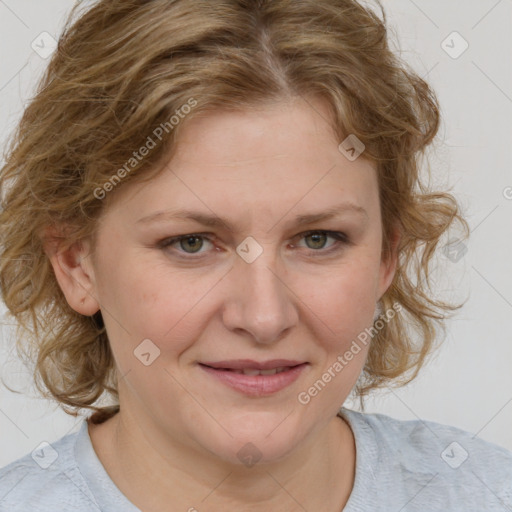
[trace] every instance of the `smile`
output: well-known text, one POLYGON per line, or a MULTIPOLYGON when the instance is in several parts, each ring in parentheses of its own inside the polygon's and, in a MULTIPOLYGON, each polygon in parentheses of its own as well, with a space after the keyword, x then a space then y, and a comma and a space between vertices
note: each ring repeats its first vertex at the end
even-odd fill
POLYGON ((247 375, 274 375, 281 372, 290 370, 293 367, 280 367, 272 369, 263 370, 248 368, 240 370, 236 369, 225 369, 226 371, 230 371, 235 373, 247 375))
POLYGON ((261 363, 245 360, 238 360, 236 361, 227 361, 215 363, 199 363, 199 367, 209 375, 219 382, 243 394, 251 396, 264 396, 274 394, 293 384, 309 364, 293 361, 286 361, 278 360, 261 363))

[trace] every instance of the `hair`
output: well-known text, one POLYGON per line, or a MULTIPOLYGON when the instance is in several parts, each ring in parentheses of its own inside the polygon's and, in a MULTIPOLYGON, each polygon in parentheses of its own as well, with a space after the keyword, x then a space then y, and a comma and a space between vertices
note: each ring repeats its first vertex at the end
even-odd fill
POLYGON ((443 236, 455 221, 468 229, 452 194, 429 190, 421 170, 426 150, 438 131, 440 120, 439 105, 431 87, 389 48, 385 14, 379 2, 381 14, 353 0, 98 0, 87 7, 77 4, 70 14, 53 55, 9 143, 0 175, 1 209, 0 287, 4 301, 18 326, 16 345, 19 357, 34 365, 34 383, 43 396, 55 400, 66 413, 76 416, 80 408, 94 409, 93 421, 101 422, 119 409, 116 370, 101 312, 85 317, 68 306, 44 249, 47 227, 56 227, 56 239, 65 248, 88 236, 94 243, 99 219, 119 188, 130 182, 152 179, 172 154, 183 125, 201 112, 248 109, 298 98, 324 98, 334 115, 329 121, 340 142, 353 134, 366 146, 362 156, 376 164, 380 194, 383 235, 383 258, 391 254, 393 229, 399 228, 398 265, 392 284, 381 300, 384 311, 400 306, 400 311, 373 336, 363 371, 355 389, 360 397, 387 385, 404 385, 415 377, 434 347, 446 316, 458 307, 432 297, 430 269, 443 236), (134 150, 149 144, 149 137, 156 144, 144 158, 134 159, 134 150), (110 407, 100 407, 97 402, 106 395, 114 402, 110 407))

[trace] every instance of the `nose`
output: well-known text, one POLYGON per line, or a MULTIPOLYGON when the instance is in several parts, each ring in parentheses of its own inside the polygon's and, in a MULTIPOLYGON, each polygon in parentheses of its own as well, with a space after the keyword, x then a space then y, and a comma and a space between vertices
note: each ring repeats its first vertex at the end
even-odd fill
POLYGON ((258 344, 268 344, 275 343, 285 335, 298 322, 298 314, 294 299, 294 295, 286 280, 286 274, 281 267, 264 254, 250 264, 238 257, 229 276, 229 289, 223 310, 223 321, 226 328, 240 334, 244 334, 258 344))

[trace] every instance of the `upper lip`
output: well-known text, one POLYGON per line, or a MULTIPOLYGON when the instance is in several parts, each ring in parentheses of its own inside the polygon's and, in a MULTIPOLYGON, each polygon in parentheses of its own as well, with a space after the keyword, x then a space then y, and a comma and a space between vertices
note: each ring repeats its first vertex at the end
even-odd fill
POLYGON ((284 359, 277 359, 265 361, 256 361, 248 359, 239 359, 237 360, 230 360, 210 362, 202 362, 201 364, 214 368, 221 369, 231 369, 235 370, 252 369, 265 370, 283 367, 291 367, 306 363, 304 361, 300 361, 284 359))

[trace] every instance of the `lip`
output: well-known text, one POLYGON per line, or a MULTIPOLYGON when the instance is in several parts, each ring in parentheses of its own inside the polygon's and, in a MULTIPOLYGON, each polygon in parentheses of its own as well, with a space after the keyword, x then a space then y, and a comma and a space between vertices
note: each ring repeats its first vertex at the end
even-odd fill
POLYGON ((276 360, 263 362, 259 362, 247 360, 231 360, 212 363, 199 363, 199 367, 208 374, 225 385, 243 394, 256 397, 272 395, 286 388, 296 381, 308 365, 308 363, 286 360, 276 360), (249 368, 263 370, 276 368, 279 367, 291 367, 287 370, 273 375, 246 375, 229 371, 230 369, 238 370, 249 368))
POLYGON ((205 362, 199 363, 217 369, 232 369, 241 370, 245 368, 249 368, 263 370, 271 369, 281 367, 290 367, 299 365, 305 363, 304 361, 291 360, 285 359, 277 359, 257 362, 257 361, 249 359, 239 359, 235 360, 229 360, 210 362, 205 362))

